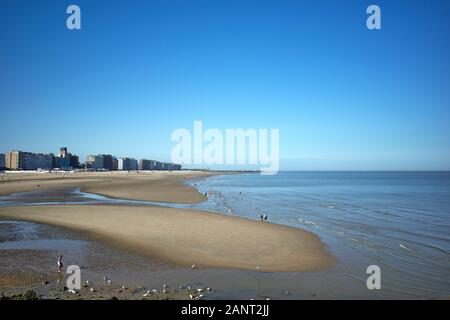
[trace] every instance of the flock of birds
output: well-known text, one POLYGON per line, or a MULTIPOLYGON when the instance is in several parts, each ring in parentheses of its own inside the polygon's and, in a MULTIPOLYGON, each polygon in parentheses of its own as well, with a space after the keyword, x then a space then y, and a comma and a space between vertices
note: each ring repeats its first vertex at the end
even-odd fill
MULTIPOLYGON (((197 300, 201 299, 205 297, 207 293, 211 292, 212 289, 208 287, 199 288, 195 288, 190 285, 186 286, 179 286, 179 290, 187 290, 189 292, 189 296, 188 296, 190 300, 197 300)), ((149 297, 152 295, 160 293, 169 293, 170 291, 169 286, 164 283, 161 292, 156 289, 147 289, 141 297, 149 297)), ((91 282, 86 279, 84 287, 89 289, 89 291, 93 293, 97 291, 94 287, 91 286, 91 282)), ((105 276, 103 279, 103 285, 111 285, 112 283, 111 279, 105 276)), ((80 295, 77 291, 73 289, 69 289, 68 292, 70 293, 80 295)), ((128 289, 123 284, 118 292, 122 292, 128 289)), ((192 271, 199 267, 194 263, 191 267, 192 271)), ((259 271, 261 269, 261 265, 257 265, 255 269, 259 271)), ((288 295, 291 293, 288 290, 284 291, 284 295, 288 295)), ((270 297, 266 296, 265 299, 270 301, 270 297)), ((142 287, 138 287, 135 289, 142 289, 142 287)), ((178 290, 172 290, 172 292, 177 292, 178 290)))

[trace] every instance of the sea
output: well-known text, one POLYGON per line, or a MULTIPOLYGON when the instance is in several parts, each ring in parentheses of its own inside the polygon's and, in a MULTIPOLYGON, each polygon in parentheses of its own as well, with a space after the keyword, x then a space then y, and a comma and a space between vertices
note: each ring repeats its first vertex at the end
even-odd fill
POLYGON ((450 298, 450 172, 282 172, 271 176, 254 173, 216 176, 191 182, 200 192, 209 194, 209 200, 194 207, 257 220, 266 214, 269 222, 297 227, 317 234, 338 261, 336 267, 327 274, 327 285, 332 296, 354 298, 369 298, 373 296, 381 298, 450 298), (380 288, 368 289, 367 280, 374 272, 368 267, 374 265, 380 268, 380 288))

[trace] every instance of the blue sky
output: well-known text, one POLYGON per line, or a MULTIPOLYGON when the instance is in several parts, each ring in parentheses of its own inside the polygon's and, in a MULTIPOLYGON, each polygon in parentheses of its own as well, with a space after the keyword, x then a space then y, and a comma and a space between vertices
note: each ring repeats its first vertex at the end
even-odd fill
POLYGON ((169 160, 174 143, 170 141, 171 132, 178 128, 193 129, 193 120, 202 120, 205 128, 280 128, 281 170, 450 170, 450 18, 450 1, 374 1, 162 0, 140 1, 61 0, 41 1, 3 0, 0 4, 0 152, 15 149, 37 152, 57 152, 61 145, 84 158, 87 154, 110 153, 114 155, 169 160), (71 4, 80 5, 82 15, 82 30, 69 31, 66 27, 66 7, 71 4), (373 31, 366 29, 366 7, 371 4, 379 4, 382 14, 382 29, 373 31))

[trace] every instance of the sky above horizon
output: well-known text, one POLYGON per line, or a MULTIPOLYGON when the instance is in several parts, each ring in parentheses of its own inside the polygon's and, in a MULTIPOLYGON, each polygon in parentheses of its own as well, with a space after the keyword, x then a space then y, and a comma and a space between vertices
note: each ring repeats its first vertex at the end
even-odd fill
POLYGON ((3 0, 0 4, 0 152, 16 149, 35 152, 56 153, 62 145, 82 158, 89 154, 107 153, 120 157, 148 158, 168 161, 174 143, 170 139, 172 131, 178 128, 193 130, 194 121, 201 120, 205 129, 250 128, 279 128, 281 170, 450 170, 450 18, 450 1, 365 1, 173 0, 126 1, 75 0, 41 1, 3 0), (81 30, 67 30, 66 25, 66 9, 72 3, 81 7, 81 30), (366 9, 372 3, 381 7, 382 30, 368 30, 366 9))

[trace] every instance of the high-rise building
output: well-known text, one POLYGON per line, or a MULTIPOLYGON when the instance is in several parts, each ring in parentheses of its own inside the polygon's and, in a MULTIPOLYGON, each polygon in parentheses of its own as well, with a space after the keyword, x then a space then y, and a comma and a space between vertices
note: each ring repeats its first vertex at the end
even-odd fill
POLYGON ((11 170, 18 170, 22 168, 23 166, 23 159, 22 152, 21 152, 17 150, 13 150, 11 151, 6 153, 5 156, 5 167, 11 170))
POLYGON ((132 158, 119 158, 118 161, 118 170, 137 170, 138 168, 138 163, 136 159, 132 158))
POLYGON ((69 154, 69 164, 71 168, 78 168, 80 165, 79 161, 79 157, 76 155, 69 154))
POLYGON ((115 157, 113 157, 113 166, 112 170, 118 170, 118 159, 115 157))
POLYGON ((68 156, 67 147, 61 147, 60 150, 59 156, 63 158, 64 158, 68 156))
POLYGON ((138 169, 141 170, 155 170, 155 165, 156 161, 154 160, 141 159, 138 163, 138 169))
POLYGON ((85 165, 86 169, 93 168, 94 168, 95 161, 96 157, 95 155, 88 155, 86 158, 85 165))
POLYGON ((67 147, 61 147, 59 151, 59 156, 55 157, 54 160, 54 166, 55 168, 59 168, 65 170, 67 170, 80 167, 79 166, 79 159, 77 155, 72 154, 67 151, 67 147))
POLYGON ((12 150, 14 151, 7 152, 5 156, 5 165, 7 169, 14 170, 25 170, 48 169, 52 169, 54 161, 54 154, 43 154, 41 153, 37 154, 29 152, 24 152, 16 150, 12 150))
POLYGON ((114 169, 113 168, 113 156, 109 154, 104 154, 106 155, 102 155, 103 159, 103 169, 110 170, 114 169))
POLYGON ((5 154, 0 153, 0 170, 4 170, 5 168, 5 154))
POLYGON ((88 155, 86 158, 86 168, 90 168, 98 170, 113 170, 114 165, 113 164, 113 156, 111 155, 100 154, 95 156, 93 155, 88 155))

